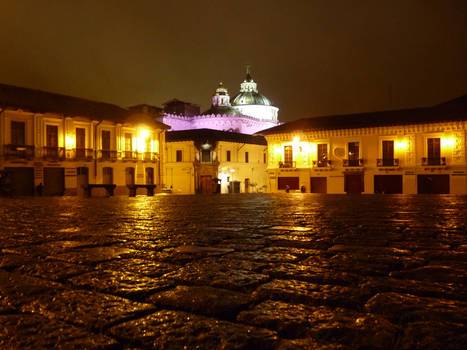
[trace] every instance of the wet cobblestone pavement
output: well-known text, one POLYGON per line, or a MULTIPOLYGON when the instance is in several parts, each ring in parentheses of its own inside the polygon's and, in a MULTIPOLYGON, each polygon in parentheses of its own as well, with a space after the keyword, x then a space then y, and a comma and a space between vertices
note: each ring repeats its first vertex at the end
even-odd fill
POLYGON ((0 349, 37 349, 53 347, 67 349, 136 349, 140 348, 177 349, 463 349, 467 343, 467 241, 466 236, 467 196, 364 196, 289 194, 251 194, 247 195, 126 197, 81 199, 77 198, 46 198, 0 199, 0 349))

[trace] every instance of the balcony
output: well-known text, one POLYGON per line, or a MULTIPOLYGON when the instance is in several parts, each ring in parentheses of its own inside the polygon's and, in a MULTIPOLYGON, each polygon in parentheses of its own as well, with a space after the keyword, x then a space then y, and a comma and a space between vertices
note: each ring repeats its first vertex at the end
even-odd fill
POLYGON ((158 158, 158 153, 152 152, 145 152, 142 154, 143 160, 143 161, 148 162, 156 162, 158 158))
POLYGON ((77 149, 67 150, 66 153, 67 159, 74 161, 84 161, 88 162, 92 160, 94 156, 93 152, 94 153, 93 149, 86 149, 82 148, 84 149, 77 149))
POLYGON ((98 153, 98 159, 101 161, 110 161, 114 162, 117 160, 118 156, 118 152, 113 150, 99 150, 98 153))
POLYGON ((313 167, 324 168, 329 168, 331 165, 331 160, 314 160, 313 163, 313 167))
POLYGON ((446 158, 444 157, 431 158, 429 157, 423 157, 422 160, 422 166, 446 166, 446 158))
POLYGON ((382 158, 384 159, 377 159, 377 167, 398 167, 399 165, 399 159, 391 158, 387 158, 389 159, 382 158))
POLYGON ((42 156, 43 160, 50 161, 63 161, 65 158, 65 148, 63 147, 43 147, 42 150, 42 156))
POLYGON ((34 157, 34 146, 18 145, 4 145, 4 155, 5 159, 17 159, 32 160, 34 157))
POLYGON ((363 163, 363 159, 344 159, 343 162, 343 167, 362 167, 364 162, 363 163))
POLYGON ((279 168, 294 168, 296 167, 296 163, 295 161, 291 162, 281 162, 283 161, 279 162, 279 168))
POLYGON ((123 151, 122 154, 122 160, 127 161, 137 161, 138 157, 138 153, 133 151, 123 151))

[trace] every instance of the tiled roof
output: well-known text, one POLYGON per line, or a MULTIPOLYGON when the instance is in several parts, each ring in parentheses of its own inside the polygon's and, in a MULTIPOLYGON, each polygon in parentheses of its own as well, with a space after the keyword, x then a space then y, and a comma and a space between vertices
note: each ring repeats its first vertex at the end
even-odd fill
POLYGON ((194 141, 196 145, 199 145, 207 143, 215 144, 219 141, 223 141, 241 143, 262 145, 267 146, 266 139, 262 136, 254 136, 246 134, 208 129, 192 129, 194 130, 174 131, 166 132, 166 142, 187 141, 194 141))
POLYGON ((264 135, 284 133, 288 133, 296 131, 312 131, 361 128, 404 125, 456 121, 467 121, 467 95, 463 96, 441 104, 430 107, 376 112, 343 115, 327 116, 301 119, 258 132, 257 134, 264 135))
POLYGON ((54 93, 2 84, 0 84, 0 106, 5 109, 20 109, 36 113, 53 113, 62 114, 68 116, 82 116, 100 120, 105 119, 116 121, 123 121, 129 113, 126 109, 109 103, 99 102, 54 93))

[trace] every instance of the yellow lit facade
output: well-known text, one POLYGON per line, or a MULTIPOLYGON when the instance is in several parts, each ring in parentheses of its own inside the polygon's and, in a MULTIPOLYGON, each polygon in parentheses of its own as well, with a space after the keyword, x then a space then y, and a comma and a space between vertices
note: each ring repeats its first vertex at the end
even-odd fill
MULTIPOLYGON (((163 187, 160 145, 164 143, 165 131, 168 127, 147 116, 110 105, 103 109, 101 104, 86 100, 87 106, 92 105, 94 109, 89 113, 79 111, 81 100, 71 99, 69 105, 77 102, 76 111, 59 113, 39 113, 2 107, 0 111, 0 171, 8 174, 9 187, 13 188, 13 194, 22 195, 38 194, 37 189, 41 183, 43 195, 84 195, 86 187, 90 184, 104 184, 115 185, 114 194, 129 194, 128 185, 153 184, 157 186, 156 191, 163 187), (94 111, 100 109, 106 115, 101 117, 94 111)), ((93 189, 93 195, 106 194, 103 188, 93 189)), ((52 94, 55 98, 69 99, 62 96, 56 97, 52 94)))
MULTIPOLYGON (((466 132, 467 128, 467 112, 455 115, 452 121, 441 121, 452 116, 445 117, 438 107, 435 114, 429 110, 431 119, 440 119, 427 122, 408 123, 403 120, 399 122, 397 112, 394 122, 388 123, 394 125, 377 125, 385 122, 363 120, 369 126, 352 128, 351 121, 346 121, 345 127, 339 128, 326 122, 326 117, 319 118, 316 122, 309 118, 308 127, 294 127, 294 122, 265 131, 268 147, 268 192, 278 192, 286 190, 319 193, 402 193, 406 194, 431 193, 467 194, 466 132)), ((329 117, 331 121, 340 119, 329 117)), ((375 112, 375 119, 380 116, 375 112)))

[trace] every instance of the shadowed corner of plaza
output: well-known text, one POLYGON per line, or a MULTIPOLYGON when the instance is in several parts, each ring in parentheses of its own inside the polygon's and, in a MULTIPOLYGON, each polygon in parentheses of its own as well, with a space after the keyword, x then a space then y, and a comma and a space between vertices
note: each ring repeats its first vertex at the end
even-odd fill
POLYGON ((0 236, 0 345, 4 348, 97 348, 308 349, 461 349, 466 341, 467 289, 465 228, 467 200, 465 196, 427 196, 385 195, 360 196, 284 193, 216 196, 179 196, 169 195, 99 198, 60 197, 0 198, 0 236))

